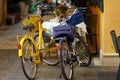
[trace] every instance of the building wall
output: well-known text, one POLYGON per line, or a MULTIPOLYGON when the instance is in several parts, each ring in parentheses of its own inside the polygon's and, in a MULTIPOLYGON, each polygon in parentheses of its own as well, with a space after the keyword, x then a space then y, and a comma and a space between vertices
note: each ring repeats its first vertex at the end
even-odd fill
POLYGON ((105 7, 104 9, 105 9, 104 15, 105 23, 103 27, 104 27, 104 37, 105 35, 104 40, 104 48, 103 46, 104 50, 103 48, 104 53, 111 53, 115 52, 112 41, 110 34, 110 31, 114 29, 116 31, 117 35, 120 35, 120 9, 119 11, 120 3, 119 5, 120 1, 120 0, 113 0, 115 1, 111 0, 104 0, 105 5, 104 3, 105 7))
POLYGON ((98 14, 98 20, 97 31, 98 35, 97 33, 98 43, 99 47, 101 51, 105 54, 114 54, 115 52, 113 44, 110 33, 111 30, 115 30, 118 36, 119 34, 120 36, 120 9, 119 11, 120 3, 119 5, 120 1, 120 0, 113 0, 115 1, 111 0, 104 0, 104 12, 101 12, 99 8, 97 7, 93 7, 93 6, 91 7, 92 13, 98 14))

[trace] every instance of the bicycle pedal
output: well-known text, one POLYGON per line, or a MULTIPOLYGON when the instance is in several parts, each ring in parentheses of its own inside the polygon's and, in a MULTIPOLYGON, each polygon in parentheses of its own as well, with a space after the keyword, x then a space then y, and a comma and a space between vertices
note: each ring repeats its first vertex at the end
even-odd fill
POLYGON ((33 62, 36 64, 40 64, 41 63, 40 59, 37 59, 33 62))
POLYGON ((73 62, 76 62, 77 61, 77 57, 75 56, 73 56, 72 59, 73 62))
POLYGON ((42 62, 36 61, 33 62, 36 64, 40 64, 42 62))

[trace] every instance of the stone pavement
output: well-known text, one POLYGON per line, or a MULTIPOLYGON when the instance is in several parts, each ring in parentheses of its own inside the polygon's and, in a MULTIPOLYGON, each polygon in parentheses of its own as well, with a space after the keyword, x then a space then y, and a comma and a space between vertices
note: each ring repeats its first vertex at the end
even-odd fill
MULTIPOLYGON (((20 59, 17 55, 17 50, 15 49, 7 49, 9 50, 5 49, 6 50, 2 49, 0 51, 0 80, 27 80, 22 71, 20 60, 20 59)), ((74 80, 116 80, 117 68, 119 67, 115 66, 94 66, 92 63, 90 67, 82 67, 76 66, 74 69, 74 80)), ((60 68, 59 64, 58 66, 49 66, 45 64, 40 64, 38 68, 38 72, 35 80, 64 80, 64 78, 59 78, 60 72, 60 68)))
POLYGON ((22 30, 22 26, 21 23, 16 23, 18 24, 10 25, 6 25, 0 26, 0 49, 17 49, 17 41, 16 37, 17 35, 21 35, 25 33, 26 32, 22 30))

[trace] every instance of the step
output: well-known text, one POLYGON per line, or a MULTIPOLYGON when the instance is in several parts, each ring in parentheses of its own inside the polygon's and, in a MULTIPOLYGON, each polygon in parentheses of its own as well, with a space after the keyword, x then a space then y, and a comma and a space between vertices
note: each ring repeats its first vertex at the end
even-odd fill
POLYGON ((120 59, 118 54, 116 53, 103 53, 105 54, 101 54, 100 59, 101 64, 105 66, 119 66, 119 63, 120 59))
POLYGON ((119 55, 116 53, 106 53, 100 52, 100 56, 98 57, 96 57, 92 60, 94 61, 94 65, 108 66, 119 66, 120 60, 119 55))
POLYGON ((100 62, 100 58, 98 57, 94 57, 93 60, 93 64, 96 66, 102 66, 102 64, 100 62))

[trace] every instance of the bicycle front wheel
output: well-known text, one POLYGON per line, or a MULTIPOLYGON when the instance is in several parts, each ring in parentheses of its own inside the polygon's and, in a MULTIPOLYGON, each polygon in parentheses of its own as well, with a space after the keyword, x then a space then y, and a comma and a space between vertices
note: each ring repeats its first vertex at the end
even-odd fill
POLYGON ((90 53, 89 47, 85 40, 81 37, 80 36, 74 39, 78 39, 78 40, 75 44, 75 45, 74 49, 76 53, 79 58, 79 59, 81 62, 81 66, 88 67, 91 63, 91 58, 92 60, 90 53))
POLYGON ((73 70, 72 59, 71 55, 72 56, 69 51, 69 48, 66 40, 60 40, 60 47, 61 45, 60 49, 61 47, 60 52, 61 66, 62 73, 65 79, 66 80, 72 80, 73 76, 73 70))
POLYGON ((30 55, 34 53, 34 47, 30 39, 26 39, 23 44, 22 49, 23 56, 22 54, 21 59, 22 68, 24 73, 27 78, 27 79, 32 80, 34 80, 35 76, 37 72, 37 64, 34 63, 35 57, 34 57, 30 55))

